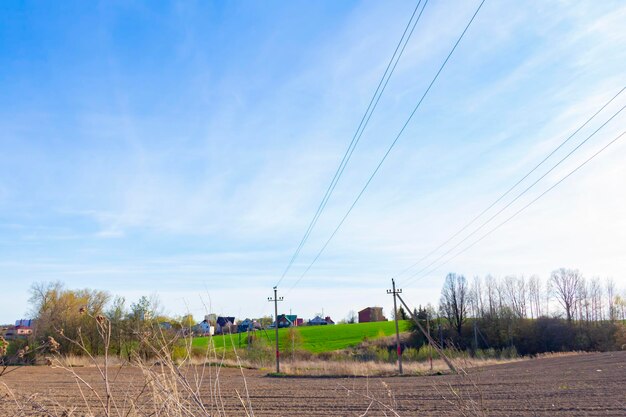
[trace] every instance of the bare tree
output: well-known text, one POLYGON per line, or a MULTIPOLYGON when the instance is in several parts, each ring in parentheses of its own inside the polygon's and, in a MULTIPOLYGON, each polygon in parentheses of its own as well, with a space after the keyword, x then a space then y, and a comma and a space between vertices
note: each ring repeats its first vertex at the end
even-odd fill
POLYGON ((555 294, 557 300, 565 310, 567 321, 571 322, 576 312, 576 305, 579 295, 579 287, 581 283, 582 277, 578 270, 576 270, 561 268, 561 269, 553 271, 551 275, 551 281, 554 286, 555 294))
POLYGON ((598 277, 595 277, 591 279, 589 288, 591 303, 592 320, 597 322, 603 320, 603 299, 602 301, 603 293, 602 286, 598 277))
POLYGON ((545 300, 545 316, 549 316, 550 314, 550 303, 554 291, 553 290, 552 280, 548 279, 546 283, 545 300))
POLYGON ((528 283, 528 292, 530 311, 531 318, 537 318, 542 315, 541 300, 541 281, 537 275, 534 275, 529 278, 528 283))
POLYGON ((590 303, 589 296, 590 292, 587 280, 581 278, 580 284, 578 288, 578 316, 581 321, 590 321, 590 303))
POLYGON ((503 289, 506 296, 506 299, 508 303, 508 307, 513 311, 516 316, 520 318, 525 318, 527 313, 526 299, 527 299, 525 278, 523 276, 519 278, 515 276, 508 276, 504 278, 503 289))
POLYGON ((460 336, 462 327, 466 319, 467 313, 469 293, 467 282, 464 276, 451 273, 447 275, 442 291, 440 301, 440 312, 448 321, 451 327, 455 329, 460 336))
POLYGON ((357 315, 354 310, 350 310, 346 318, 346 323, 351 324, 352 324, 356 323, 358 319, 357 315))
POLYGON ((486 295, 488 300, 489 314, 492 318, 496 316, 496 303, 495 299, 496 295, 496 283, 494 277, 488 274, 485 278, 486 295))
POLYGON ((608 316, 609 320, 615 321, 617 316, 616 312, 615 301, 615 285, 613 280, 610 278, 606 280, 606 294, 607 298, 608 316))
POLYGON ((626 294, 622 295, 617 294, 614 299, 614 303, 616 311, 616 315, 618 320, 622 321, 626 319, 626 294))
POLYGON ((502 281, 495 280, 495 287, 497 298, 497 309, 499 316, 507 315, 506 306, 507 308, 507 303, 505 285, 502 281))
POLYGON ((473 317, 480 317, 484 315, 483 305, 482 282, 481 278, 479 276, 475 276, 473 280, 472 285, 470 291, 470 295, 471 313, 473 317))

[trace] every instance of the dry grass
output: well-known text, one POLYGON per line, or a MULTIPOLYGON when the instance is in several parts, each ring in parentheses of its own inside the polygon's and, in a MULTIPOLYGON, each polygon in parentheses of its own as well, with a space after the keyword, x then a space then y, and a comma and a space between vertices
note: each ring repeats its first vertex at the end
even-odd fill
MULTIPOLYGON (((396 364, 375 362, 339 361, 309 360, 311 361, 298 361, 286 362, 281 364, 281 372, 287 375, 304 376, 358 376, 362 377, 369 376, 389 376, 398 374, 398 368, 396 364)), ((403 371, 405 375, 425 375, 448 372, 449 369, 445 362, 437 359, 433 361, 432 371, 428 362, 403 362, 403 371)), ((464 359, 462 363, 462 368, 467 369, 525 360, 521 358, 515 359, 464 359)))
MULTIPOLYGON (((45 357, 48 366, 64 370, 76 383, 75 388, 82 400, 81 404, 62 405, 50 398, 41 398, 36 395, 28 396, 13 392, 6 384, 0 383, 0 396, 3 402, 3 411, 7 410, 11 415, 22 417, 36 415, 51 417, 91 416, 120 417, 158 416, 165 417, 222 416, 226 414, 221 392, 219 375, 221 366, 190 366, 192 359, 190 353, 174 362, 172 351, 177 341, 166 338, 163 333, 150 336, 141 342, 151 350, 152 358, 149 362, 135 356, 131 362, 123 362, 106 354, 95 358, 87 349, 80 333, 77 339, 69 339, 60 331, 59 336, 83 352, 84 357, 63 355, 58 351, 59 345, 54 338, 49 338, 49 356, 45 357), (138 369, 142 376, 137 387, 115 387, 118 375, 126 366, 138 369), (99 378, 96 382, 87 380, 79 373, 81 367, 92 367, 96 369, 99 378), (201 386, 209 386, 209 398, 201 397, 201 386)), ((111 334, 111 323, 103 316, 94 316, 98 331, 104 343, 104 351, 109 352, 111 334)), ((244 392, 237 394, 246 416, 254 416, 244 379, 244 392)), ((209 345, 203 358, 204 365, 213 362, 220 364, 224 358, 217 355, 214 346, 209 345)), ((191 352, 191 340, 185 340, 187 352, 191 352)))
POLYGON ((96 356, 92 357, 75 355, 76 354, 68 354, 62 356, 64 366, 71 367, 71 368, 76 367, 100 367, 105 366, 105 361, 108 366, 114 367, 118 367, 127 365, 129 361, 127 361, 115 356, 113 357, 109 357, 105 360, 105 356, 96 356))
POLYGON ((578 351, 570 351, 568 352, 548 352, 535 355, 534 358, 546 358, 567 357, 572 356, 583 355, 591 353, 592 352, 578 351))
MULTIPOLYGON (((0 382, 0 397, 3 403, 3 411, 21 417, 35 415, 51 417, 91 416, 120 417, 158 416, 169 417, 222 416, 226 415, 220 377, 221 368, 225 366, 236 368, 241 372, 243 387, 240 391, 235 390, 236 398, 242 409, 240 415, 255 416, 244 372, 245 367, 255 368, 255 364, 241 359, 236 349, 230 359, 226 359, 224 351, 218 352, 211 342, 202 356, 192 357, 191 339, 184 340, 187 354, 173 361, 173 349, 179 341, 168 339, 163 334, 150 335, 151 339, 141 341, 152 350, 150 362, 135 356, 130 363, 105 355, 97 358, 91 355, 80 337, 76 340, 69 340, 60 332, 61 337, 83 350, 84 356, 62 355, 57 351, 58 343, 51 337, 48 343, 51 351, 47 359, 48 365, 65 371, 76 383, 75 388, 83 402, 79 405, 60 404, 53 399, 32 395, 28 396, 16 393, 0 382), (137 368, 142 376, 133 388, 116 386, 117 375, 125 367, 137 368), (81 367, 94 367, 100 378, 96 381, 89 381, 81 375, 81 367), (201 396, 201 386, 206 388, 201 396), (206 396, 207 385, 210 391, 206 396)), ((316 359, 286 361, 281 364, 284 374, 299 376, 321 376, 364 377, 397 375, 396 364, 386 362, 343 360, 336 361, 316 359)), ((438 391, 441 398, 456 408, 461 415, 474 416, 486 415, 481 393, 471 376, 464 370, 485 366, 522 360, 526 359, 474 359, 463 358, 455 360, 458 382, 441 387, 438 391)), ((386 398, 378 398, 369 392, 359 393, 342 386, 347 392, 369 399, 369 406, 362 415, 378 410, 387 415, 396 415, 394 394, 388 388, 386 398)), ((433 360, 432 370, 427 362, 404 362, 405 375, 423 375, 449 371, 444 360, 433 360)), ((97 322, 100 335, 108 352, 111 330, 110 324, 106 318, 98 316, 92 318, 97 322)), ((568 356, 576 353, 560 353, 541 356, 568 356)))

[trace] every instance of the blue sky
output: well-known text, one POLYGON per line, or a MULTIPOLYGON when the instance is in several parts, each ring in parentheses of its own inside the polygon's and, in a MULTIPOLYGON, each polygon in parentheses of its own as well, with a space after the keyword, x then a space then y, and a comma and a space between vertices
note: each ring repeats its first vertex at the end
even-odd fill
MULTIPOLYGON (((129 301, 155 293, 171 315, 190 311, 199 318, 206 310, 251 317, 272 313, 266 299, 299 242, 343 154, 416 3, 407 1, 223 2, 3 2, 0 8, 0 323, 26 316, 29 286, 34 282, 62 280, 70 288, 91 287, 126 296, 129 301)), ((621 2, 521 2, 488 0, 409 126, 346 223, 321 258, 297 286, 289 290, 346 211, 420 97, 479 2, 429 2, 372 120, 316 229, 282 286, 287 294, 283 307, 307 317, 321 310, 338 318, 367 305, 391 305, 384 291, 393 276, 436 247, 515 182, 626 84, 626 6, 621 2)), ((626 287, 626 215, 626 140, 620 141, 517 218, 457 258, 405 289, 409 302, 435 302, 446 271, 475 275, 538 274, 545 278, 559 266, 578 268, 587 276, 612 277, 620 287, 626 287)), ((510 210, 532 199, 624 129, 626 117, 619 116, 510 210)), ((555 162, 598 126, 600 118, 553 158, 555 162)), ((605 119, 626 103, 626 92, 601 116, 605 119)))

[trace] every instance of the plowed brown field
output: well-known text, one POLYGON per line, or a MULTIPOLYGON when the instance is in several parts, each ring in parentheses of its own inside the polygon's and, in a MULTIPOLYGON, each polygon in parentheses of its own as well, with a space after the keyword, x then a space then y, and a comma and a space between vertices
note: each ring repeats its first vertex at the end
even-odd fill
MULTIPOLYGON (((467 378, 451 375, 416 377, 355 378, 269 378, 262 371, 244 370, 254 416, 358 416, 364 414, 374 416, 391 415, 416 416, 465 415, 517 416, 626 416, 626 351, 545 358, 474 369, 467 378)), ((22 396, 37 393, 39 403, 50 405, 50 398, 64 406, 76 406, 75 415, 83 415, 86 409, 74 380, 65 370, 42 367, 25 367, 1 377, 0 381, 22 396)), ((223 409, 227 415, 246 415, 235 390, 243 395, 245 389, 241 372, 235 369, 221 369, 220 374, 220 386, 223 409)), ((114 396, 121 399, 127 393, 137 389, 141 374, 133 368, 123 368, 117 378, 114 388, 114 396)), ((97 383, 98 376, 95 368, 80 368, 77 373, 88 381, 97 383)), ((0 401, 0 416, 10 415, 10 400, 4 396, 0 401)), ((31 407, 28 411, 29 415, 42 415, 31 407)), ((208 380, 206 386, 207 403, 210 397, 208 380)), ((95 407, 92 412, 99 414, 95 407)))

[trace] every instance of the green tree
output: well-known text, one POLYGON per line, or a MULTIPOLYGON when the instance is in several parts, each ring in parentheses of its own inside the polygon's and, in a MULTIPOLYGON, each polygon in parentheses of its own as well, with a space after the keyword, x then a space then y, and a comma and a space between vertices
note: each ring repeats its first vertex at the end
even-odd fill
POLYGON ((76 340, 81 339, 88 351, 93 354, 102 354, 104 347, 95 322, 93 318, 104 314, 105 307, 111 296, 105 291, 85 289, 77 290, 66 290, 60 282, 53 283, 36 283, 31 288, 30 302, 33 316, 36 320, 33 337, 38 340, 42 340, 50 336, 55 337, 59 342, 66 353, 82 354, 82 352, 67 339, 76 340))
POLYGON ((111 324, 111 347, 116 355, 121 356, 123 352, 123 349, 128 340, 127 333, 126 323, 125 319, 128 313, 125 303, 125 297, 116 297, 107 311, 106 315, 111 324))
POLYGON ((346 323, 351 324, 352 324, 356 323, 358 318, 357 315, 354 310, 350 310, 346 319, 346 323))
POLYGON ((400 306, 397 311, 397 316, 398 320, 408 320, 409 318, 408 314, 406 312, 402 306, 400 306))
POLYGON ((271 325, 274 321, 272 317, 268 316, 264 316, 258 320, 262 327, 267 327, 271 325))
POLYGON ((298 329, 294 327, 289 327, 285 335, 286 339, 286 345, 287 349, 291 350, 292 358, 295 358, 295 353, 300 347, 302 343, 302 337, 298 329))
POLYGON ((181 326, 188 329, 192 327, 196 324, 194 319, 193 315, 189 314, 187 314, 180 319, 181 326))

